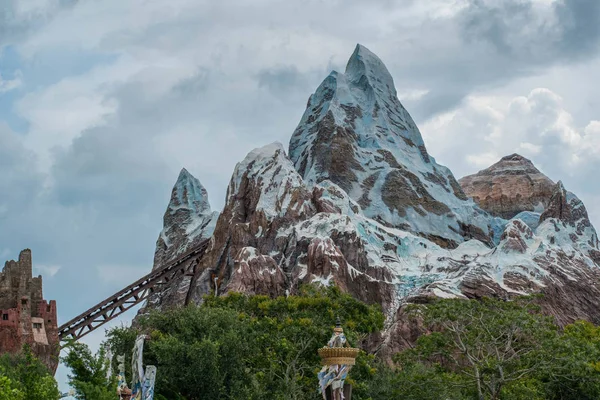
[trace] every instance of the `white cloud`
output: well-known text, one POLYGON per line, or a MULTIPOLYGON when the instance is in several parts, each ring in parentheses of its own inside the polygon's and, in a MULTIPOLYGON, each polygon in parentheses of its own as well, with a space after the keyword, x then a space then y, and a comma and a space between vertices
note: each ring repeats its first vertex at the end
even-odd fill
POLYGON ((600 121, 587 121, 582 126, 576 123, 559 95, 546 88, 535 88, 528 95, 512 98, 469 96, 464 106, 453 112, 433 118, 422 126, 429 149, 440 161, 449 165, 458 177, 473 173, 490 165, 506 155, 517 152, 531 159, 537 167, 549 176, 553 181, 563 180, 567 188, 581 197, 593 216, 600 215, 600 205, 593 200, 597 198, 598 190, 596 174, 600 167, 600 121))
POLYGON ((542 150, 542 146, 531 143, 525 142, 521 142, 518 147, 519 151, 521 151, 528 154, 534 155, 539 154, 542 150))
POLYGON ((0 94, 8 92, 21 86, 22 82, 22 75, 21 71, 17 70, 14 74, 13 78, 8 80, 4 79, 3 78, 1 74, 0 75, 0 94))
POLYGON ((96 268, 97 274, 101 281, 107 284, 112 285, 118 288, 122 288, 134 282, 143 276, 150 272, 150 267, 146 265, 139 266, 125 265, 98 265, 96 268))
POLYGON ((400 92, 398 92, 398 97, 404 101, 413 101, 421 99, 421 98, 429 93, 429 90, 421 89, 404 89, 400 92))
POLYGON ((590 154, 594 157, 600 157, 600 121, 595 121, 590 122, 584 129, 585 137, 584 135, 583 141, 586 145, 587 151, 590 154))
POLYGON ((27 19, 39 14, 47 14, 54 10, 58 9, 60 6, 60 0, 19 0, 14 2, 15 18, 20 19, 27 19))
POLYGON ((35 264, 33 267, 34 275, 36 274, 41 275, 44 277, 52 277, 56 275, 59 271, 62 267, 57 265, 52 265, 35 264))

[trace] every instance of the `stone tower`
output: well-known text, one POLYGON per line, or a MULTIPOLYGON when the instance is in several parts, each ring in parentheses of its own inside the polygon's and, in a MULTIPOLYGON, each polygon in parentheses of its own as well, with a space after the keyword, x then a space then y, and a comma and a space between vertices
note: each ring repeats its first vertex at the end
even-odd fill
POLYGON ((43 299, 41 275, 33 278, 31 250, 25 249, 20 253, 18 261, 11 260, 6 262, 0 276, 0 353, 20 351, 25 344, 29 344, 35 354, 51 371, 55 373, 58 363, 59 345, 56 306, 55 300, 48 302, 43 299))

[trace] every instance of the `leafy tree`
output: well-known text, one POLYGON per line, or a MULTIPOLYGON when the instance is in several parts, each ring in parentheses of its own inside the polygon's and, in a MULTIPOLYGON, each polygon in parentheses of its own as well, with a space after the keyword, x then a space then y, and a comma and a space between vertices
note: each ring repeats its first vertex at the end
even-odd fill
MULTIPOLYGON (((298 296, 273 298, 235 294, 219 297, 207 297, 202 305, 151 313, 140 320, 137 327, 113 329, 108 335, 108 342, 114 354, 126 354, 127 377, 131 379, 131 352, 136 337, 141 331, 150 335, 144 351, 144 362, 158 366, 156 400, 237 399, 318 399, 316 374, 320 368, 317 351, 330 337, 336 316, 340 316, 350 342, 359 347, 367 335, 382 329, 384 318, 378 307, 365 305, 334 288, 324 289, 307 285, 298 296)), ((588 322, 579 321, 561 330, 546 316, 542 315, 533 298, 521 298, 508 302, 493 299, 471 300, 446 299, 412 307, 414 315, 423 321, 428 333, 419 337, 415 347, 395 355, 391 365, 363 352, 358 357, 348 380, 353 386, 353 400, 474 400, 590 400, 600 398, 600 328, 588 322)), ((94 357, 84 348, 77 348, 70 363, 80 382, 78 389, 85 399, 104 399, 98 394, 107 389, 100 356, 94 357)), ((22 390, 8 382, 0 381, 6 388, 22 390)))
POLYGON ((426 326, 435 331, 430 334, 421 336, 418 341, 418 356, 440 365, 461 375, 475 387, 477 399, 483 400, 487 397, 493 400, 499 399, 504 389, 511 384, 522 379, 548 364, 548 360, 543 356, 544 344, 557 335, 557 328, 549 317, 542 316, 530 299, 518 299, 510 302, 488 299, 477 301, 466 301, 458 299, 435 301, 427 307, 424 314, 426 326))
POLYGON ((0 400, 4 395, 9 399, 43 399, 51 400, 58 399, 60 395, 57 384, 53 377, 48 370, 33 354, 29 346, 25 345, 19 354, 5 354, 0 357, 0 400))
POLYGON ((92 354, 88 346, 82 343, 75 342, 68 345, 69 351, 62 361, 71 370, 72 374, 68 376, 71 387, 75 390, 76 398, 84 400, 114 400, 117 387, 116 378, 107 379, 108 365, 106 358, 105 348, 102 346, 96 355, 92 354))
POLYGON ((17 383, 11 380, 6 374, 4 370, 0 369, 0 400, 24 400, 24 394, 18 387, 17 383))
POLYGON ((536 375, 543 384, 548 398, 558 400, 569 399, 588 400, 600 398, 600 328, 586 321, 578 321, 573 324, 566 326, 563 333, 545 346, 547 358, 550 362, 547 368, 537 371, 536 375))

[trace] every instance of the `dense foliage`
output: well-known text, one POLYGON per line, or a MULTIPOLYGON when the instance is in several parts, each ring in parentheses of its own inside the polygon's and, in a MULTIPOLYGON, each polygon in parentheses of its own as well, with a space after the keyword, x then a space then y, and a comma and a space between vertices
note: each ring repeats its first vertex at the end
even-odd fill
MULTIPOLYGON (((337 315, 343 320, 350 342, 357 343, 368 334, 382 329, 384 318, 378 307, 365 305, 335 288, 321 289, 306 286, 300 295, 272 299, 266 296, 247 296, 236 294, 220 297, 208 297, 201 307, 192 306, 164 313, 153 313, 140 322, 140 328, 150 335, 144 356, 144 362, 158 366, 156 389, 159 398, 172 399, 304 399, 317 398, 317 373, 320 367, 317 349, 325 344, 331 335, 337 315)), ((129 330, 112 330, 109 340, 118 354, 130 355, 135 335, 129 330)), ((360 384, 356 392, 360 399, 360 384)))
POLYGON ((384 371, 374 376, 371 393, 373 398, 412 399, 472 399, 485 400, 512 399, 583 400, 600 398, 600 329, 587 322, 580 322, 567 326, 563 332, 550 319, 542 314, 529 297, 509 302, 487 299, 479 301, 451 300, 440 300, 426 306, 415 307, 414 314, 423 321, 430 333, 420 336, 415 347, 395 356, 396 371, 384 371))
POLYGON ((24 346, 22 352, 15 355, 5 354, 0 357, 0 400, 16 400, 45 399, 49 400, 58 399, 60 395, 58 389, 56 382, 48 370, 32 353, 28 346, 24 346))
MULTIPOLYGON (((149 334, 144 353, 144 363, 158 366, 156 389, 158 400, 235 399, 318 399, 316 374, 320 368, 317 351, 330 337, 336 316, 340 317, 351 343, 360 346, 368 334, 382 330, 384 319, 377 307, 363 304, 335 288, 323 289, 308 286, 297 296, 275 298, 234 294, 221 297, 207 297, 203 305, 149 314, 141 320, 137 328, 115 329, 108 334, 108 342, 114 353, 126 355, 126 375, 130 378, 131 352, 136 335, 141 331, 149 334)), ((409 313, 426 331, 412 348, 393 356, 393 363, 378 361, 375 356, 361 353, 351 374, 354 400, 440 400, 525 400, 583 400, 600 398, 600 328, 586 322, 577 322, 561 330, 535 306, 533 298, 523 298, 508 302, 489 299, 467 301, 455 299, 435 301, 426 305, 412 306, 409 313)), ((104 393, 114 393, 114 383, 106 380, 102 354, 93 355, 83 346, 77 345, 64 360, 73 371, 72 382, 81 400, 105 400, 104 393)))

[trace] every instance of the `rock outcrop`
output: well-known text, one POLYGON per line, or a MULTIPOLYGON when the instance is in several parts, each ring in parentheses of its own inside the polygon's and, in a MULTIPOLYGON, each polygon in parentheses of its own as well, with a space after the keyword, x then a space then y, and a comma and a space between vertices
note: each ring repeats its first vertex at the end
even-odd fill
POLYGON ((527 211, 540 213, 545 210, 553 193, 554 183, 537 169, 530 160, 517 154, 513 154, 503 158, 488 168, 458 180, 465 194, 470 197, 483 209, 493 215, 506 219, 511 219, 521 212, 527 211))
MULTIPOLYGON (((342 189, 330 182, 324 182, 312 188, 305 183, 286 154, 281 144, 276 143, 253 151, 236 168, 228 188, 226 205, 219 219, 208 249, 200 264, 200 277, 196 283, 194 300, 199 301, 203 295, 212 291, 224 293, 234 290, 249 293, 266 293, 272 295, 295 292, 300 283, 317 282, 336 285, 355 294, 364 301, 375 302, 389 306, 395 301, 391 273, 386 269, 371 267, 355 221, 347 212, 359 211, 357 206, 342 189)), ((354 218, 365 219, 355 213, 354 218)))

